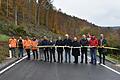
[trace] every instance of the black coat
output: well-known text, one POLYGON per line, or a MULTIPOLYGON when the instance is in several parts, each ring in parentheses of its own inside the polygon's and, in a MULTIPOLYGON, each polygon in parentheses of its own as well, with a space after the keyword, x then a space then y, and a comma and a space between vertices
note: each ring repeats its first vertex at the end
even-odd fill
MULTIPOLYGON (((50 42, 52 41, 49 41, 49 45, 51 46, 55 46, 55 42, 54 41, 50 42)), ((50 47, 49 50, 53 52, 55 52, 55 47, 50 47)))
MULTIPOLYGON (((64 44, 62 40, 57 40, 55 45, 58 46, 64 46, 64 44)), ((57 48, 58 53, 59 52, 63 52, 63 48, 62 47, 58 47, 60 48, 57 48)))
MULTIPOLYGON (((72 40, 70 39, 66 39, 62 42, 64 42, 64 46, 73 46, 72 45, 72 40)), ((71 49, 66 47, 65 50, 66 51, 71 51, 69 50, 71 49)))
MULTIPOLYGON (((49 45, 49 41, 44 39, 43 41, 42 39, 41 45, 44 46, 48 46, 49 45)), ((48 48, 43 48, 44 51, 48 51, 48 48)))
MULTIPOLYGON (((75 56, 80 56, 80 48, 72 48, 72 55, 75 56)), ((73 47, 80 47, 80 45, 78 41, 73 41, 72 44, 73 47)))
MULTIPOLYGON (((89 41, 88 40, 83 38, 83 39, 80 40, 80 46, 88 46, 89 45, 89 41)), ((87 50, 87 48, 86 47, 82 47, 81 50, 87 50)))
POLYGON ((18 47, 19 49, 23 49, 23 40, 19 39, 18 42, 18 47))

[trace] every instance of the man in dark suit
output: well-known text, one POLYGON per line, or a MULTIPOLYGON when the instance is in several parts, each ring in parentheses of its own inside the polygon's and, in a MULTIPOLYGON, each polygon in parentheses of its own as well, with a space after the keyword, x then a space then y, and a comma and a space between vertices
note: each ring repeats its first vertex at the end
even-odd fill
MULTIPOLYGON (((71 63, 71 55, 70 54, 71 48, 67 47, 63 48, 65 49, 65 63, 67 63, 67 57, 69 59, 69 63, 71 63)), ((66 36, 66 39, 64 39, 64 46, 71 46, 72 42, 72 40, 70 39, 68 34, 64 35, 66 36)))
MULTIPOLYGON (((62 64, 63 60, 63 47, 59 47, 57 48, 58 58, 58 63, 60 63, 61 62, 62 64)), ((60 36, 56 42, 56 46, 64 46, 64 44, 61 37, 60 36)))

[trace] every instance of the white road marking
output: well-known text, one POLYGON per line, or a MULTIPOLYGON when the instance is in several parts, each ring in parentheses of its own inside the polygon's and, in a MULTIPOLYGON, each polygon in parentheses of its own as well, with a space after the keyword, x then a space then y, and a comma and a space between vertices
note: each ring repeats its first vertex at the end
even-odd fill
MULTIPOLYGON (((1 74, 8 70, 14 66, 19 63, 26 58, 28 57, 26 56, 21 59, 12 64, 4 69, 0 71, 0 75, 1 74)), ((116 70, 109 67, 103 64, 100 65, 110 70, 115 73, 119 74, 120 76, 120 72, 116 71, 116 70)), ((90 57, 87 58, 90 59, 90 57)), ((96 62, 99 63, 99 61, 96 62)))
POLYGON ((120 75, 120 72, 119 72, 114 69, 107 66, 103 64, 100 65, 106 68, 120 75))
MULTIPOLYGON (((120 72, 119 72, 112 68, 103 64, 99 64, 102 66, 110 70, 111 71, 120 75, 120 72)), ((88 59, 91 59, 89 56, 88 59)), ((99 63, 99 61, 96 62, 99 63)))
POLYGON ((0 75, 1 74, 8 70, 14 66, 19 63, 26 58, 28 57, 26 56, 21 59, 15 62, 9 66, 4 69, 0 71, 0 75))

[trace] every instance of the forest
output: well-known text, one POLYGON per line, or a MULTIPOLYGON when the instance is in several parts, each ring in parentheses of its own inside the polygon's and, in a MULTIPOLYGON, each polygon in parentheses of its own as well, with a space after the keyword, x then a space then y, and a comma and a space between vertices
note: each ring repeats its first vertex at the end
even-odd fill
POLYGON ((71 37, 76 36, 81 39, 81 35, 84 34, 90 33, 95 35, 98 37, 100 33, 106 34, 105 35, 108 40, 108 42, 109 46, 116 47, 120 47, 120 28, 115 29, 110 27, 103 27, 99 26, 87 21, 88 20, 78 18, 74 16, 72 16, 62 12, 61 9, 58 9, 58 11, 54 5, 53 5, 51 0, 0 0, 0 28, 1 28, 0 32, 1 34, 14 35, 29 35, 40 36, 54 34, 57 36, 57 34, 63 35, 67 34, 66 33, 71 35, 71 37), (47 34, 48 32, 50 34, 47 34))

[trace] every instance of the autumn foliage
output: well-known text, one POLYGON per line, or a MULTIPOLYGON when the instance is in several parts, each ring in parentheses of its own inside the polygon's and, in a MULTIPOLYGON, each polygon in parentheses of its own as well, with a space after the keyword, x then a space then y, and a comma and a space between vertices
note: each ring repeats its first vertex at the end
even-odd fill
POLYGON ((42 26, 44 26, 52 32, 57 34, 61 34, 63 35, 67 33, 71 35, 72 36, 76 36, 80 38, 82 34, 90 33, 95 35, 98 36, 99 36, 100 33, 104 33, 108 40, 110 46, 119 47, 120 47, 120 29, 114 30, 111 28, 103 28, 87 21, 88 20, 80 19, 74 16, 68 15, 67 14, 62 12, 60 9, 58 11, 49 1, 51 0, 38 0, 38 4, 36 1, 37 0, 0 0, 0 17, 1 17, 6 21, 11 21, 16 25, 21 25, 25 24, 27 26, 22 28, 25 28, 25 30, 22 30, 20 28, 16 29, 18 30, 17 33, 20 30, 26 33, 25 31, 26 30, 30 31, 35 33, 36 35, 35 31, 38 31, 39 33, 38 29, 42 26), (29 27, 29 24, 33 24, 31 25, 29 27), (29 29, 30 28, 32 29, 29 29))

